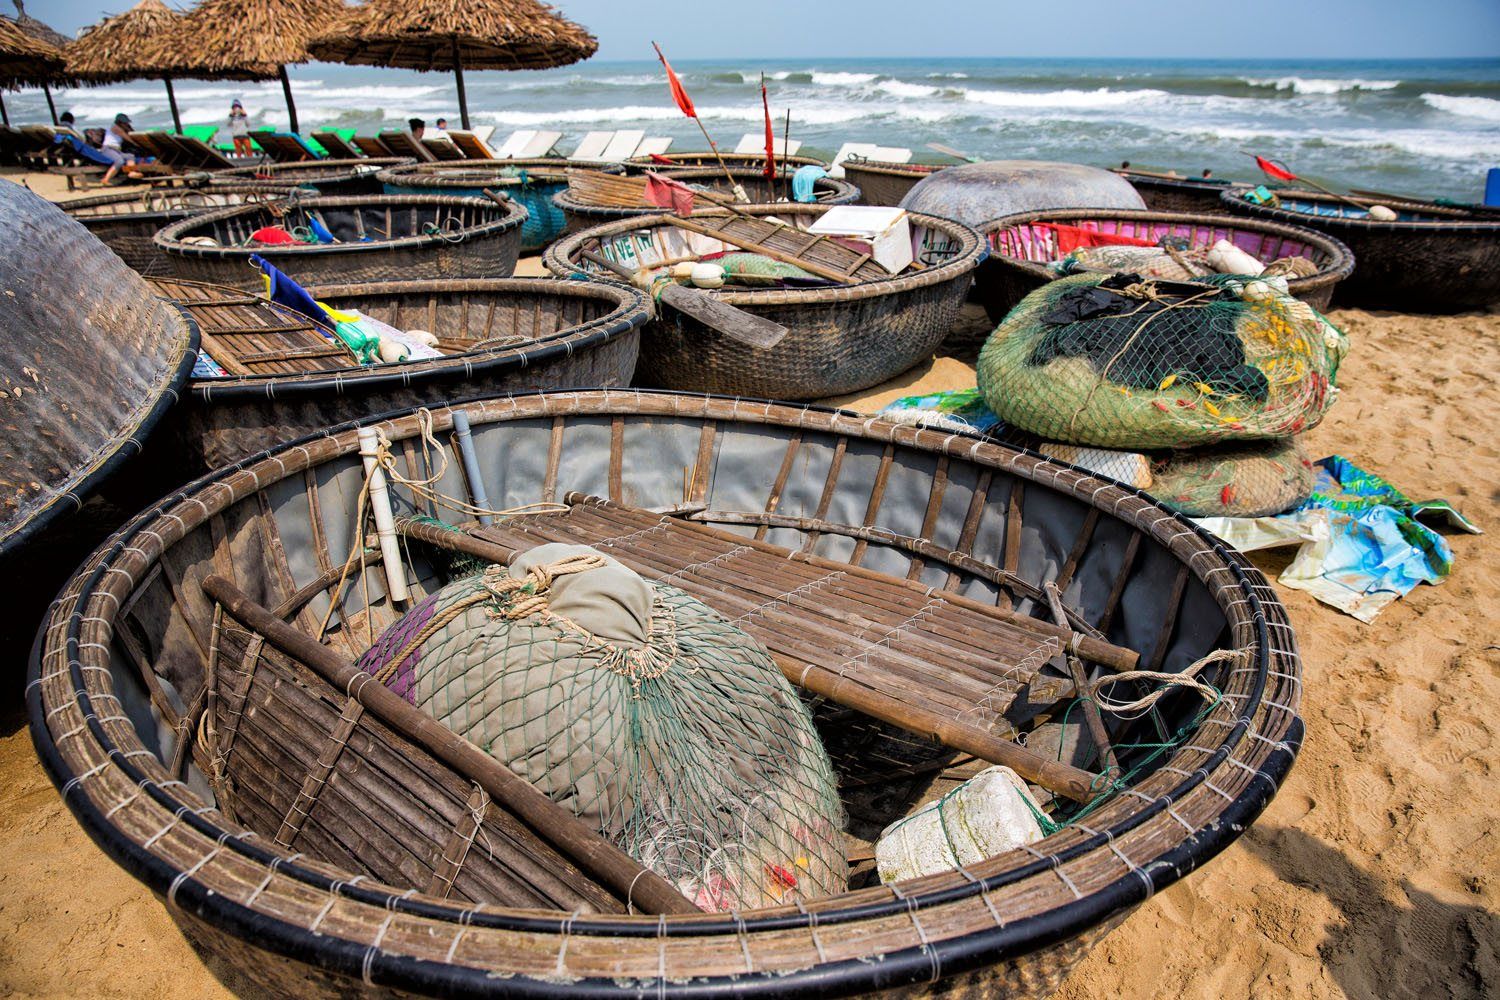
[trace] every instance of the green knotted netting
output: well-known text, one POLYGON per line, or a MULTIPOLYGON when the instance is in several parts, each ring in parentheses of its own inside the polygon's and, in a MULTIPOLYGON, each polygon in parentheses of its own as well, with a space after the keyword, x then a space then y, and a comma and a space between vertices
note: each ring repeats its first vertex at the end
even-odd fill
POLYGON ((1347 342, 1343 335, 1308 305, 1279 290, 1277 279, 1259 280, 1243 276, 1210 276, 1190 284, 1143 280, 1139 276, 1086 274, 1058 279, 1034 291, 1019 303, 986 341, 978 362, 978 386, 993 411, 1009 425, 1051 441, 1111 448, 1147 450, 1184 447, 1226 441, 1286 438, 1318 424, 1334 397, 1333 382, 1347 342))
POLYGON ((847 881, 842 814, 832 769, 805 706, 762 646, 699 600, 672 586, 649 583, 621 564, 584 546, 545 545, 524 554, 509 567, 493 566, 439 589, 382 634, 359 666, 502 762, 707 910, 733 910, 796 902, 843 892, 847 881))

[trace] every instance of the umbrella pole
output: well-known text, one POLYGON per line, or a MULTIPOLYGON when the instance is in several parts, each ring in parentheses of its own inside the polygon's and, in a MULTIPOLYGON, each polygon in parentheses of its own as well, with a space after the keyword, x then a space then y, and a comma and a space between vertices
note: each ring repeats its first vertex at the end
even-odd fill
POLYGON ((290 126, 289 130, 293 133, 299 133, 299 125, 288 74, 285 64, 278 67, 280 80, 284 91, 285 99, 289 114, 290 126))
POLYGON ((7 110, 5 107, 3 99, 3 95, 0 95, 0 122, 6 127, 10 127, 10 123, 7 110))
POLYGON ((458 42, 456 38, 452 40, 452 51, 462 126, 465 131, 471 130, 461 58, 458 42))
POLYGON ((59 122, 53 98, 49 87, 44 84, 42 88, 47 102, 53 125, 57 126, 59 122))
POLYGON ((182 126, 171 77, 163 77, 167 93, 175 132, 181 135, 182 131, 182 126))

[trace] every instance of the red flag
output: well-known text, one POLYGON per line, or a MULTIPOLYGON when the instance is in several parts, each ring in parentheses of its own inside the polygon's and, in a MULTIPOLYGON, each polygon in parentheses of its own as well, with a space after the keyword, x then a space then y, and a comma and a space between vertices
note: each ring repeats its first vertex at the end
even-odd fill
POLYGON ((691 100, 657 44, 653 42, 653 46, 657 52, 659 58, 665 69, 673 99, 685 116, 697 118, 696 111, 691 100))
POLYGON ((694 208, 694 191, 681 182, 657 174, 653 172, 648 172, 645 193, 646 200, 653 205, 667 209, 678 215, 692 215, 694 208))
POLYGON ((762 73, 761 83, 765 128, 765 139, 766 161, 764 169, 764 177, 773 178, 776 172, 775 162, 774 137, 772 122, 769 112, 767 91, 762 73))
POLYGON ((1282 165, 1257 155, 1255 159, 1259 168, 1268 176, 1275 180, 1290 181, 1299 179, 1296 175, 1282 165))

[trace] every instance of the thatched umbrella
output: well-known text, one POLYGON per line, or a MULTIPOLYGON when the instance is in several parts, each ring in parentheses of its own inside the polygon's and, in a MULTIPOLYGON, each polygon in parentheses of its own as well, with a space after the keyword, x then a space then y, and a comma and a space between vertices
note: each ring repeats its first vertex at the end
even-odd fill
MULTIPOLYGON (((13 0, 18 14, 12 23, 26 37, 41 44, 50 57, 65 63, 64 49, 70 44, 70 39, 25 12, 24 0, 13 0)), ((50 72, 27 75, 12 86, 37 85, 43 90, 54 126, 58 123, 58 116, 50 90, 50 83, 68 84, 74 82, 65 75, 63 65, 59 65, 50 72)), ((4 116, 7 124, 9 116, 4 116)))
POLYGON ((552 8, 535 0, 368 0, 362 6, 351 8, 340 20, 324 27, 308 47, 315 58, 341 63, 455 73, 463 128, 471 128, 462 69, 541 69, 571 64, 590 57, 597 49, 597 40, 584 28, 560 16, 552 8))
POLYGON ((185 16, 184 28, 193 41, 194 72, 183 74, 201 78, 280 79, 282 83, 293 133, 300 130, 286 65, 309 61, 307 41, 344 11, 343 0, 204 0, 185 16))
POLYGON ((160 0, 142 0, 127 12, 107 18, 84 30, 68 50, 68 71, 86 81, 93 83, 112 83, 144 78, 160 77, 165 84, 175 130, 181 132, 182 126, 173 88, 173 76, 191 76, 190 61, 184 56, 194 43, 184 32, 184 15, 170 9, 160 0))

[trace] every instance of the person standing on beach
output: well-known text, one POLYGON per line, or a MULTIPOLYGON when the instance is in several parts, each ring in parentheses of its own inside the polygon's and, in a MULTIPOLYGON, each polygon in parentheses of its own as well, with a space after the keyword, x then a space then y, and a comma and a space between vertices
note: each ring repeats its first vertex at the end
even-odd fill
POLYGON ((253 146, 249 135, 248 116, 240 100, 236 99, 232 102, 228 120, 228 124, 233 143, 233 155, 241 157, 253 156, 253 146))
POLYGON ((124 152, 123 145, 132 130, 132 122, 126 114, 121 113, 116 115, 113 123, 105 133, 101 149, 104 156, 111 160, 111 164, 102 179, 101 184, 110 184, 122 165, 135 163, 135 157, 124 152))

